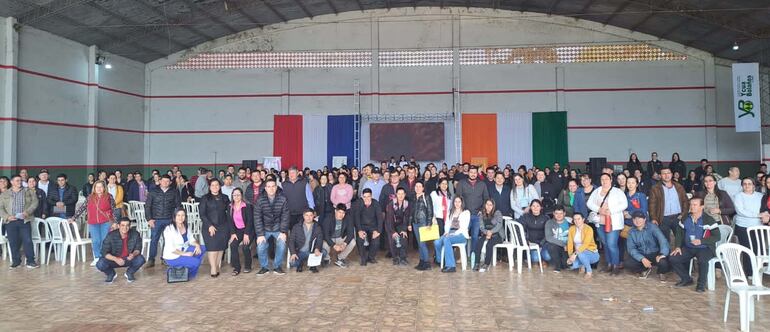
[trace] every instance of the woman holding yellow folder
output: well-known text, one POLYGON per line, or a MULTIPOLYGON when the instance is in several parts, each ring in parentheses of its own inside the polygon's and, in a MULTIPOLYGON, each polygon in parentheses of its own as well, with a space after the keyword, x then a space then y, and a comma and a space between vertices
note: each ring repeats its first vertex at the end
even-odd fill
MULTIPOLYGON (((427 238, 421 239, 420 228, 427 226, 432 227, 436 224, 434 221, 433 204, 430 196, 425 194, 424 183, 418 180, 414 185, 415 199, 412 208, 412 220, 413 224, 410 227, 413 232, 418 243, 420 263, 414 268, 418 270, 426 270, 431 269, 431 265, 429 261, 429 254, 426 241, 432 240, 427 238)), ((438 239, 437 235, 433 240, 438 239)), ((439 229, 436 225, 436 231, 439 229)), ((434 233, 438 235, 438 231, 434 233)))

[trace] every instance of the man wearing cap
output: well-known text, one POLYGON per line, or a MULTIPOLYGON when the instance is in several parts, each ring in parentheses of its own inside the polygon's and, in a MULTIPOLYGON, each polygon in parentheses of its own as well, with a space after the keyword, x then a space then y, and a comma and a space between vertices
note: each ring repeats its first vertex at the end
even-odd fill
POLYGON ((644 279, 650 274, 653 266, 657 266, 657 273, 661 281, 665 281, 665 274, 671 270, 668 258, 670 251, 669 243, 663 233, 657 225, 647 222, 645 214, 641 211, 634 211, 632 217, 634 226, 630 231, 626 242, 627 250, 629 254, 625 261, 625 268, 634 273, 640 273, 639 277, 644 279))

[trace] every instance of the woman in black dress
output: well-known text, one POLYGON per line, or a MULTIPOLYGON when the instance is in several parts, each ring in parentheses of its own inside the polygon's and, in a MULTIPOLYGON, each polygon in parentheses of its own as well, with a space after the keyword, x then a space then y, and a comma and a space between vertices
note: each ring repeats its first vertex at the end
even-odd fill
POLYGON ((228 197, 221 193, 221 182, 217 179, 212 179, 209 185, 209 193, 202 197, 199 207, 199 211, 203 226, 202 233, 207 249, 208 260, 211 268, 210 277, 218 277, 219 275, 223 254, 227 247, 230 236, 230 225, 227 212, 230 203, 228 197))

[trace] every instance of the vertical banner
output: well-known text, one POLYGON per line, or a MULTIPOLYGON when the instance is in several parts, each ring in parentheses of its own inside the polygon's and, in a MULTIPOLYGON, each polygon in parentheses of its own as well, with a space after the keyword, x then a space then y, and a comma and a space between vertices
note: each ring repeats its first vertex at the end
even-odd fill
POLYGON ((532 131, 533 135, 532 139, 533 147, 533 165, 542 168, 552 166, 553 162, 558 162, 562 165, 568 164, 568 143, 567 120, 567 112, 536 112, 532 114, 532 131))
POLYGON ((354 166, 355 156, 355 128, 357 115, 329 115, 327 125, 327 154, 326 158, 327 165, 333 165, 334 157, 347 156, 347 167, 354 166))
POLYGON ((497 114, 462 114, 462 161, 489 166, 497 164, 498 154, 498 145, 496 140, 490 140, 491 135, 497 135, 497 114))
POLYGON ((735 122, 736 132, 760 132, 761 120, 759 78, 759 67, 758 63, 737 63, 732 65, 732 71, 733 83, 735 122))
POLYGON ((294 166, 301 169, 303 166, 303 119, 302 115, 274 115, 274 128, 273 155, 281 158, 281 166, 287 168, 294 166))

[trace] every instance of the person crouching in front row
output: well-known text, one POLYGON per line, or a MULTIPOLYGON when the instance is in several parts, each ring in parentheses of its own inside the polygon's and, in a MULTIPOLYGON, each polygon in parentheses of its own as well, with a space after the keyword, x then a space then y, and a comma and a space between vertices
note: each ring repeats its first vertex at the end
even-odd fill
MULTIPOLYGON (((302 272, 303 263, 307 261, 311 253, 316 256, 321 256, 323 247, 323 234, 320 226, 315 221, 315 212, 311 209, 307 209, 302 213, 303 222, 294 226, 291 232, 288 247, 291 254, 290 259, 291 266, 296 268, 296 272, 302 272)), ((308 268, 314 273, 318 272, 317 266, 308 268)))
POLYGON ((105 282, 111 283, 115 280, 116 276, 115 268, 122 267, 128 267, 124 275, 129 283, 135 281, 134 275, 141 267, 145 262, 145 258, 141 255, 142 239, 140 234, 134 229, 130 228, 130 219, 123 217, 119 221, 117 230, 110 231, 103 241, 102 246, 102 256, 96 264, 96 268, 107 275, 105 282))

